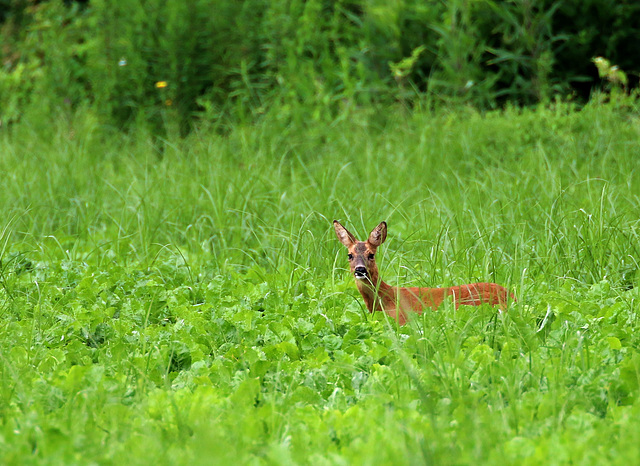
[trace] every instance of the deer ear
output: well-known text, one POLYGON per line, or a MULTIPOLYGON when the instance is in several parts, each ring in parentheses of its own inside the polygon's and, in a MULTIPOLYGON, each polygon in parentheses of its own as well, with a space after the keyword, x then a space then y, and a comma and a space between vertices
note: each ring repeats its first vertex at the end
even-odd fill
POLYGON ((333 223, 336 234, 341 243, 348 248, 357 242, 356 238, 343 226, 336 220, 334 220, 333 223))
POLYGON ((368 240, 369 243, 375 247, 379 247, 386 239, 387 235, 387 224, 383 220, 370 234, 368 240))

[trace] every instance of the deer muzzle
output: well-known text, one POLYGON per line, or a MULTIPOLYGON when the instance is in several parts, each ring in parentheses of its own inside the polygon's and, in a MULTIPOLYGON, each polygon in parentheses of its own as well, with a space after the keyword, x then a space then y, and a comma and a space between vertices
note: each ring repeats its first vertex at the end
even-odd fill
POLYGON ((356 266, 354 270, 354 275, 356 279, 366 279, 368 274, 367 275, 367 271, 366 267, 362 266, 356 266))

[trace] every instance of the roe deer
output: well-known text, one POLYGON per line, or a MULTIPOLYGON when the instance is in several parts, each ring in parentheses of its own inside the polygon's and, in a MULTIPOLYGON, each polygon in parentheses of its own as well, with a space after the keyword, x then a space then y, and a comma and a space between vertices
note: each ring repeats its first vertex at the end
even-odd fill
POLYGON ((398 287, 391 286, 381 280, 375 260, 375 254, 378 247, 385 241, 387 234, 387 222, 381 222, 370 234, 366 242, 358 241, 344 226, 334 219, 334 228, 338 238, 348 250, 348 257, 351 270, 355 277, 357 286, 370 313, 377 311, 383 311, 403 326, 408 319, 408 312, 416 312, 420 315, 425 307, 437 309, 447 296, 452 296, 456 310, 461 305, 471 305, 476 306, 487 303, 505 308, 509 300, 515 301, 514 296, 503 286, 493 283, 476 283, 444 288, 398 287))

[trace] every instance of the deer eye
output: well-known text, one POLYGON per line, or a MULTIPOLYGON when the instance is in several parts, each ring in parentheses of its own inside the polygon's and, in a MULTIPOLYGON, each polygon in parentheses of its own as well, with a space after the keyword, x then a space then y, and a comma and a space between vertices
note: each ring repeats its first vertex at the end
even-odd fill
POLYGON ((373 260, 374 259, 374 255, 375 254, 372 253, 368 254, 368 258, 369 260, 373 260))
POLYGON ((353 254, 349 253, 348 255, 348 259, 351 260, 353 260, 354 257, 353 254))

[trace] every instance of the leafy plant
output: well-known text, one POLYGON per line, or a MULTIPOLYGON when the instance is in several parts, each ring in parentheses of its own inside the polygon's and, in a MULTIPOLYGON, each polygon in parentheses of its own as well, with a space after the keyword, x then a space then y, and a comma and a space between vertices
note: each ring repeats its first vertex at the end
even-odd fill
POLYGON ((628 80, 626 73, 620 69, 617 65, 611 65, 609 61, 602 57, 596 57, 591 60, 597 66, 599 77, 608 81, 613 88, 627 90, 628 80))

